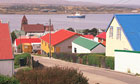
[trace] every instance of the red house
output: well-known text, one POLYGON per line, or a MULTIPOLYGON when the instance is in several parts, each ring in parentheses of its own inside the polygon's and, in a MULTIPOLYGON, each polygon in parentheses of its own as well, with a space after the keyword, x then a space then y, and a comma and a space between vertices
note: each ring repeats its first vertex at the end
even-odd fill
POLYGON ((96 39, 98 39, 98 42, 102 43, 105 47, 106 45, 106 32, 103 32, 96 36, 96 39))
POLYGON ((92 35, 83 35, 83 37, 90 39, 94 39, 94 36, 92 35))

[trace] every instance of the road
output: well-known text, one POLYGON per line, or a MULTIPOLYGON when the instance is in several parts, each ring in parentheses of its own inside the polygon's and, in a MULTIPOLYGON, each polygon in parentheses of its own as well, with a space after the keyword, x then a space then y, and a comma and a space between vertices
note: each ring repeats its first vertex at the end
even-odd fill
POLYGON ((118 72, 112 70, 101 68, 90 66, 85 65, 81 64, 68 62, 52 58, 51 59, 47 57, 36 56, 32 56, 34 57, 34 60, 38 60, 39 62, 45 66, 50 67, 54 66, 67 67, 72 67, 77 69, 81 71, 84 75, 86 77, 89 79, 89 84, 98 84, 96 83, 103 84, 140 84, 140 77, 137 77, 129 74, 118 72))

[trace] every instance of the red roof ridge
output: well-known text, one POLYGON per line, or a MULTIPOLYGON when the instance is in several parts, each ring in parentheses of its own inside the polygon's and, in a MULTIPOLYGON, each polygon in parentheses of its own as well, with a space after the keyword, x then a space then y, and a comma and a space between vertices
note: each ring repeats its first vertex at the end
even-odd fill
POLYGON ((106 39, 106 32, 103 32, 98 35, 96 35, 96 37, 106 39))
POLYGON ((0 54, 0 60, 5 60, 12 59, 10 60, 14 59, 13 53, 12 50, 12 44, 10 34, 9 24, 7 23, 1 23, 0 21, 0 48, 1 46, 0 51, 1 51, 0 54), (7 54, 7 52, 8 52, 8 53, 7 54))
MULTIPOLYGON (((51 35, 51 41, 52 39, 51 43, 53 46, 60 43, 69 38, 77 34, 78 36, 78 33, 73 32, 63 29, 60 30, 52 34, 51 35)), ((49 33, 41 37, 41 39, 49 43, 49 33)))
POLYGON ((16 46, 20 45, 18 44, 27 43, 40 43, 41 42, 40 38, 20 38, 22 39, 19 38, 15 40, 16 42, 16 46))

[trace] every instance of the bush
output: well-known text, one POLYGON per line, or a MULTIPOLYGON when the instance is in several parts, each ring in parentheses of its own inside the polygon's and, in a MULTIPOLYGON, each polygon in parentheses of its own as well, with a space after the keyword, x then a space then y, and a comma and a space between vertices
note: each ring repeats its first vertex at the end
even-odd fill
POLYGON ((19 81, 13 77, 11 77, 0 75, 0 84, 19 84, 19 81))
POLYGON ((54 53, 53 56, 54 58, 63 60, 77 63, 87 64, 93 66, 103 67, 107 68, 114 69, 114 57, 106 57, 104 53, 100 53, 96 54, 97 53, 86 54, 88 53, 83 54, 79 54, 65 53, 54 53))
POLYGON ((106 57, 105 60, 107 68, 114 69, 114 57, 106 57))
POLYGON ((88 82, 87 78, 85 78, 81 72, 79 72, 75 69, 71 68, 55 67, 48 67, 50 68, 38 69, 34 69, 29 71, 21 70, 20 70, 17 72, 15 77, 19 80, 21 84, 88 84, 88 82))
POLYGON ((53 53, 53 57, 57 59, 59 59, 71 62, 75 62, 76 63, 78 59, 79 58, 75 55, 77 54, 67 53, 53 53))
POLYGON ((19 66, 20 64, 20 60, 21 58, 25 60, 24 65, 29 65, 30 64, 31 56, 29 53, 22 53, 24 54, 19 54, 15 55, 15 61, 14 59, 15 64, 14 62, 15 66, 19 66))

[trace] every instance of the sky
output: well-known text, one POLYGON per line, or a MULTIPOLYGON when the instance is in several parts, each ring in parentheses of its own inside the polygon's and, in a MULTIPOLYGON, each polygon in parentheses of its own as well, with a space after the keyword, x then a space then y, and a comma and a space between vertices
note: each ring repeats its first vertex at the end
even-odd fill
POLYGON ((0 0, 0 3, 55 3, 53 4, 58 3, 56 4, 63 3, 68 3, 65 1, 74 1, 72 2, 76 1, 89 2, 91 2, 101 4, 106 4, 104 5, 108 4, 111 5, 116 4, 120 4, 133 5, 140 5, 140 0, 0 0))
POLYGON ((98 3, 103 4, 123 4, 136 5, 140 5, 140 0, 67 0, 70 1, 77 1, 90 2, 98 3))

